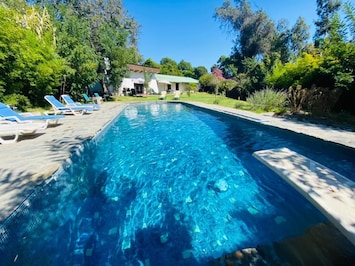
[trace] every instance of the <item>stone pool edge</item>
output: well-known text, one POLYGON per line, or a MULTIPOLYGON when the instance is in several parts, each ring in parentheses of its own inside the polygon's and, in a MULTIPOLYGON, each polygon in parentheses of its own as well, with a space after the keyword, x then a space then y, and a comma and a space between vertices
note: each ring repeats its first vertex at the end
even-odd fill
POLYGON ((295 121, 280 117, 274 117, 273 114, 269 113, 258 114, 248 111, 241 110, 233 108, 216 105, 207 104, 196 102, 181 102, 180 103, 199 107, 205 109, 211 110, 229 115, 235 116, 251 121, 265 125, 279 128, 291 131, 297 133, 302 134, 326 141, 332 142, 338 144, 351 148, 355 149, 355 133, 345 130, 331 127, 319 124, 314 124, 305 122, 295 121))
POLYGON ((279 149, 262 150, 253 153, 253 156, 277 174, 295 189, 321 212, 326 216, 331 223, 346 237, 355 247, 355 203, 353 199, 355 198, 355 182, 350 180, 336 172, 314 161, 287 148, 281 148, 279 149))

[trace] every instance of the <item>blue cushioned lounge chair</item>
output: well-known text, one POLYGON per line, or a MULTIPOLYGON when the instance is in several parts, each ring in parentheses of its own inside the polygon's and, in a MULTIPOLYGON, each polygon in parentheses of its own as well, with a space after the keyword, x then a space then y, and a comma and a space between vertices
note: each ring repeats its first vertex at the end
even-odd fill
POLYGON ((83 96, 86 103, 93 103, 93 100, 85 93, 83 93, 82 96, 83 96))
POLYGON ((77 102, 73 101, 73 99, 68 95, 64 94, 60 96, 66 104, 67 107, 86 107, 93 108, 94 112, 95 111, 100 109, 100 105, 98 104, 84 104, 77 102))
POLYGON ((82 115, 86 113, 94 111, 92 107, 70 107, 66 106, 63 104, 52 95, 46 95, 44 98, 50 103, 53 109, 55 114, 56 114, 60 113, 65 114, 82 115))
POLYGON ((41 121, 46 122, 47 125, 53 124, 57 124, 59 120, 60 119, 66 117, 63 115, 35 115, 31 113, 27 112, 28 113, 19 113, 13 110, 8 106, 3 103, 0 102, 0 117, 3 119, 14 122, 20 123, 36 121, 40 120, 41 121))

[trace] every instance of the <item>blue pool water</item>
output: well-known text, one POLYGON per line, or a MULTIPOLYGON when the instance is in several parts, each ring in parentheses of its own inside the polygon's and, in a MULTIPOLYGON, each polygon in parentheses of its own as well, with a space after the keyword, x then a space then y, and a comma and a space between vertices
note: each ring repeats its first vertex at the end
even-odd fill
POLYGON ((327 220, 315 208, 274 173, 251 156, 254 151, 273 148, 287 147, 313 159, 349 177, 353 177, 355 167, 353 150, 334 145, 282 130, 267 127, 240 119, 195 108, 191 108, 179 103, 132 104, 124 110, 108 129, 86 146, 82 154, 73 156, 72 161, 46 185, 38 189, 0 228, 0 255, 3 264, 31 265, 204 265, 212 259, 234 250, 251 247, 303 233, 308 227, 327 220))

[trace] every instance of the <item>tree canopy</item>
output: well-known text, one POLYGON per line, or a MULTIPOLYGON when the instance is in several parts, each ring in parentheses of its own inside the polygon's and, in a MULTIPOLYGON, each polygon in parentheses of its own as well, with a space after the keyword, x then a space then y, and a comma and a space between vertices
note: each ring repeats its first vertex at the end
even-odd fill
POLYGON ((221 7, 216 9, 216 16, 227 28, 231 28, 236 34, 235 41, 236 44, 235 49, 241 54, 246 57, 252 57, 266 54, 271 48, 271 41, 275 33, 275 27, 273 23, 262 10, 254 11, 252 10, 248 1, 243 1, 235 1, 235 6, 232 5, 230 1, 225 1, 221 7))
POLYGON ((204 66, 193 67, 187 60, 176 61, 168 57, 162 58, 158 64, 149 58, 144 61, 137 48, 139 25, 126 11, 121 0, 60 0, 2 0, 0 8, 0 86, 0 101, 10 97, 38 106, 44 105, 43 96, 47 94, 55 94, 70 93, 74 98, 99 81, 105 90, 115 91, 126 74, 128 63, 160 68, 160 73, 199 79, 203 89, 210 92, 222 91, 236 98, 245 99, 249 94, 267 87, 277 89, 298 88, 320 88, 319 95, 327 91, 340 91, 335 107, 339 110, 355 111, 351 104, 355 98, 355 7, 351 1, 331 0, 316 0, 318 19, 314 22, 316 31, 311 41, 308 26, 304 18, 299 17, 295 24, 290 26, 287 20, 274 21, 261 9, 253 9, 247 0, 227 0, 215 10, 215 18, 233 35, 234 43, 229 56, 221 56, 209 73, 204 66))
POLYGON ((348 1, 344 4, 339 0, 317 0, 317 12, 318 18, 315 22, 316 31, 312 43, 310 39, 309 28, 304 18, 300 17, 293 26, 289 27, 287 20, 281 20, 277 22, 272 21, 262 9, 253 10, 249 2, 245 0, 235 0, 233 5, 232 1, 226 0, 216 11, 215 16, 218 21, 234 35, 235 44, 229 57, 221 57, 216 66, 222 70, 224 78, 236 80, 234 97, 240 98, 243 91, 248 91, 249 94, 266 86, 277 89, 286 89, 290 87, 319 88, 319 94, 332 90, 341 91, 339 98, 333 106, 337 106, 339 110, 344 109, 355 113, 354 108, 344 102, 351 99, 355 100, 355 67, 354 54, 355 44, 354 40, 355 10, 353 5, 348 1))
POLYGON ((45 9, 38 9, 27 7, 22 14, 0 5, 0 27, 7 30, 1 30, 0 35, 0 97, 4 97, 4 95, 17 94, 27 97, 33 104, 38 105, 45 94, 51 93, 52 88, 60 86, 60 77, 65 68, 65 61, 57 54, 55 45, 52 26, 48 18, 48 14, 45 9))
POLYGON ((111 0, 103 1, 99 0, 81 1, 72 0, 56 1, 50 0, 32 1, 8 0, 2 1, 0 25, 3 30, 0 35, 0 66, 2 70, 0 76, 0 99, 12 94, 18 94, 29 98, 31 103, 35 105, 42 105, 44 94, 53 94, 70 93, 75 97, 85 91, 99 81, 106 88, 116 89, 120 83, 127 70, 127 63, 138 63, 141 59, 137 47, 138 25, 135 20, 127 15, 120 0, 111 0))

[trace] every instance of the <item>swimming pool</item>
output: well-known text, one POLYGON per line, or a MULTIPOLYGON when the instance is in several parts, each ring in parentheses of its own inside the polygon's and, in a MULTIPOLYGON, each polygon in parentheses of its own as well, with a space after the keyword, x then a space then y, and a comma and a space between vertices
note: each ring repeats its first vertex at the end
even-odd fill
POLYGON ((274 173, 252 157, 252 152, 263 149, 287 147, 313 159, 349 177, 355 172, 353 150, 316 140, 302 135, 264 126, 240 119, 175 103, 130 104, 109 127, 91 142, 86 144, 82 154, 75 154, 72 159, 73 163, 69 164, 46 185, 37 190, 6 223, 6 230, 1 228, 0 256, 6 261, 26 265, 201 265, 212 259, 237 249, 255 246, 302 233, 311 226, 326 220, 315 208, 274 173))

